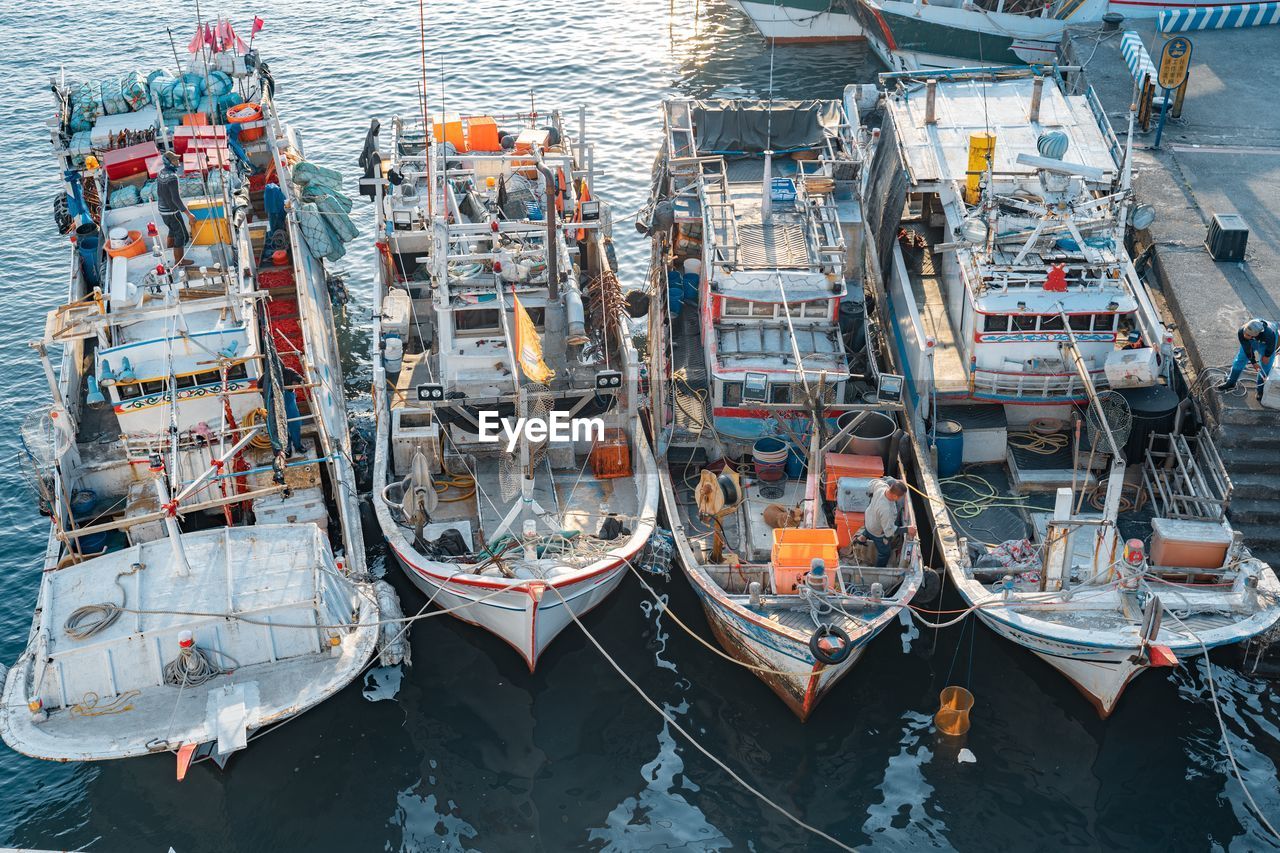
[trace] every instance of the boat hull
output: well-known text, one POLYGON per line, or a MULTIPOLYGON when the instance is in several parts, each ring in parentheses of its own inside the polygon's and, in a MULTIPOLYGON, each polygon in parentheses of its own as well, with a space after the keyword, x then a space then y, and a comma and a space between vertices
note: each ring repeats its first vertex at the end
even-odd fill
POLYGON ((1019 15, 977 12, 968 9, 915 4, 898 0, 859 0, 857 7, 859 19, 871 48, 890 69, 911 71, 967 67, 1053 63, 1066 23, 1050 18, 1030 18, 1019 15))
POLYGON ((834 4, 825 0, 790 0, 785 4, 773 2, 753 2, 749 0, 728 0, 728 4, 749 18, 758 31, 769 41, 780 44, 816 44, 853 41, 863 37, 862 26, 854 15, 832 10, 834 4))
POLYGON ((802 721, 807 720, 823 697, 854 667, 865 651, 867 644, 883 628, 883 624, 858 636, 850 637, 854 649, 842 663, 832 666, 821 665, 810 654, 807 641, 802 642, 762 624, 765 620, 748 620, 729 606, 698 590, 699 596, 710 627, 720 645, 738 661, 760 668, 753 671, 792 711, 802 721))
POLYGON ((1140 648, 1136 646, 1130 648, 1090 646, 1048 637, 1021 630, 980 610, 978 614, 984 624, 1000 636, 1025 648, 1043 660, 1067 678, 1094 706, 1103 720, 1111 715, 1129 683, 1150 666, 1140 662, 1140 648))
POLYGON ((455 581, 393 548, 397 560, 410 580, 437 605, 462 621, 486 629, 503 640, 519 653, 532 673, 544 650, 564 628, 605 600, 619 584, 626 569, 626 560, 635 554, 630 554, 584 576, 560 581, 535 581, 515 586, 482 578, 470 578, 463 582, 455 581))

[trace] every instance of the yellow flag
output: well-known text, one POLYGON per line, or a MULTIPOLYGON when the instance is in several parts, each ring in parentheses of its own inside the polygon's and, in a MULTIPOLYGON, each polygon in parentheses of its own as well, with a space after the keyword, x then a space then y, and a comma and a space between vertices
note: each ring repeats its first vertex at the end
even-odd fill
POLYGON ((521 304, 517 296, 513 295, 516 326, 514 344, 520 365, 526 377, 532 381, 541 384, 548 384, 555 376, 555 372, 544 363, 542 344, 533 321, 521 304))

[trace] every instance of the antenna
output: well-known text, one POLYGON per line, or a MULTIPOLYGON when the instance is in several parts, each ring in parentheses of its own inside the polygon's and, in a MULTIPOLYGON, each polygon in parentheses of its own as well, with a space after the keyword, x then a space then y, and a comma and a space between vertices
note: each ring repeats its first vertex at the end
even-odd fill
POLYGON ((762 220, 766 221, 771 217, 772 191, 772 140, 771 135, 773 92, 774 86, 774 62, 776 40, 770 40, 769 80, 768 89, 766 140, 766 147, 764 153, 764 165, 762 181, 762 190, 761 213, 762 220))

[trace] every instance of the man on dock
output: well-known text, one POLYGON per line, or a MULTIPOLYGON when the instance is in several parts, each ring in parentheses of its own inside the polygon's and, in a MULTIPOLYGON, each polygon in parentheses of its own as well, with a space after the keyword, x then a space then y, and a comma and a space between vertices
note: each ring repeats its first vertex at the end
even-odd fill
POLYGON ((1247 363, 1257 368, 1256 391, 1256 398, 1261 401, 1266 380, 1273 366, 1277 350, 1280 346, 1280 331, 1275 323, 1270 323, 1260 318, 1253 318, 1242 325, 1237 333, 1240 346, 1227 380, 1218 386, 1218 391, 1229 391, 1235 387, 1247 363))
MULTIPOLYGON (((894 540, 902 530, 906 516, 906 504, 907 488, 904 482, 891 478, 885 478, 872 485, 871 498, 865 513, 864 524, 865 537, 876 547, 876 567, 887 567, 890 558, 894 540)), ((907 528, 908 534, 913 534, 913 529, 907 528)))

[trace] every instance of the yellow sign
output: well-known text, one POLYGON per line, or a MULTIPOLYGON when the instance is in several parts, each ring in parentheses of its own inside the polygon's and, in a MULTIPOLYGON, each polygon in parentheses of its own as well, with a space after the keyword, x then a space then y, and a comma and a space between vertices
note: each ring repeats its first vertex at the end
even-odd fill
POLYGON ((1171 90, 1179 88, 1187 78, 1192 52, 1192 43, 1187 37, 1177 36, 1164 43, 1158 75, 1158 84, 1165 89, 1171 90))

